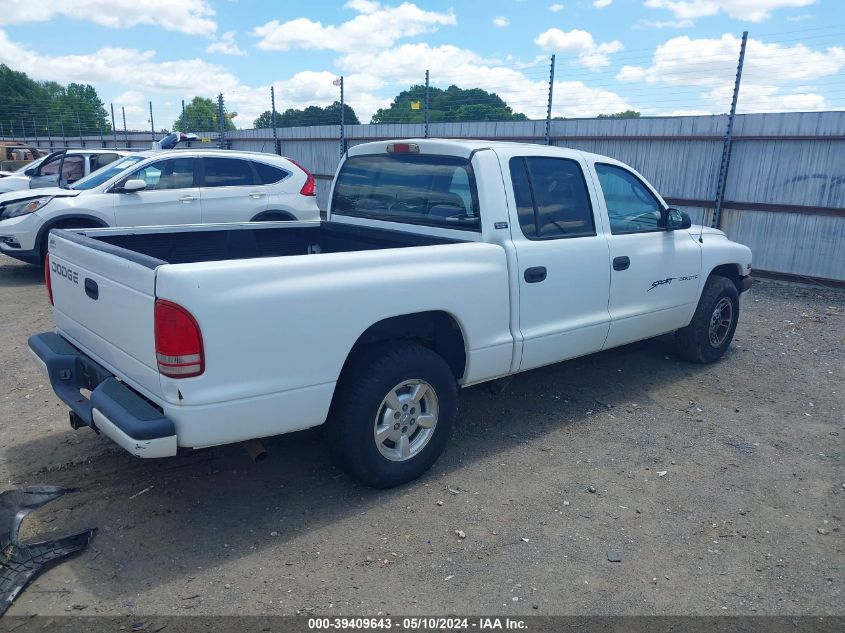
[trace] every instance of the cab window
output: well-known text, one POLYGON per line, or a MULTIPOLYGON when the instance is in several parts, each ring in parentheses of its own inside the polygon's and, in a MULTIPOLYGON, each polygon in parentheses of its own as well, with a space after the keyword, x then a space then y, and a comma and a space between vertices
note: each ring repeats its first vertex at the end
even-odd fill
POLYGON ((654 231, 663 229, 663 207, 649 189, 630 171, 615 165, 596 163, 595 167, 607 208, 612 234, 617 234, 654 231))
POLYGON ((596 234, 591 202, 581 167, 575 160, 551 157, 513 157, 509 163, 511 177, 521 230, 527 239, 536 240, 591 236, 596 234))

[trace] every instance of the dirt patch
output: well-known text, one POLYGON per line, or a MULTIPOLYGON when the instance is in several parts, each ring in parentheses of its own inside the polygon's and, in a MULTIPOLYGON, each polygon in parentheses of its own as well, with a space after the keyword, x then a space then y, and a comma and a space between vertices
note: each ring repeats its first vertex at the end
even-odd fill
POLYGON ((508 613, 512 614, 843 614, 843 430, 845 426, 845 292, 760 282, 745 303, 734 346, 722 363, 700 367, 678 359, 667 336, 520 375, 498 396, 481 387, 464 390, 455 439, 432 471, 413 484, 387 492, 359 487, 331 465, 318 430, 268 440, 269 459, 255 465, 237 445, 164 460, 138 461, 88 430, 71 431, 65 409, 26 355, 27 336, 51 328, 51 311, 38 269, 0 258, 0 358, 4 422, 0 471, 7 487, 43 483, 82 488, 31 517, 26 530, 54 535, 96 525, 100 530, 88 552, 44 574, 21 595, 8 614, 344 614, 508 613))

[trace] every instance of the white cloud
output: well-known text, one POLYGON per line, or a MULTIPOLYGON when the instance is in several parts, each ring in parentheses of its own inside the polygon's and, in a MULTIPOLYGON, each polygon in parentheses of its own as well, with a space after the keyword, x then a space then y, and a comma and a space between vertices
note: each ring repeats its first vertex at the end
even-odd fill
POLYGON ((305 18, 299 18, 285 22, 273 20, 255 28, 251 34, 260 39, 257 45, 262 50, 314 49, 319 50, 332 50, 341 52, 364 51, 392 46, 397 40, 435 31, 439 26, 456 24, 455 14, 450 10, 445 13, 426 11, 411 3, 406 3, 396 6, 388 6, 367 0, 352 0, 344 6, 360 13, 350 20, 337 25, 327 25, 305 18))
POLYGON ((635 24, 635 28, 655 28, 659 29, 668 28, 674 28, 678 29, 685 28, 690 28, 694 26, 694 21, 686 19, 682 20, 669 20, 665 21, 659 20, 642 19, 635 24))
POLYGON ((131 0, 4 0, 0 20, 0 25, 47 21, 57 16, 88 21, 111 28, 127 28, 142 24, 153 25, 169 30, 194 35, 212 36, 218 27, 212 18, 216 13, 206 0, 145 0, 141 2, 131 0))
MULTIPOLYGON (((801 82, 806 83, 818 78, 838 74, 845 66, 845 47, 830 47, 825 50, 813 50, 802 44, 791 46, 768 44, 752 38, 748 40, 739 103, 740 111, 779 111, 827 108, 825 98, 807 86, 789 87, 790 83, 801 82)), ((740 43, 740 39, 728 33, 717 39, 692 39, 686 36, 671 39, 656 49, 650 66, 623 66, 616 77, 619 81, 683 87, 700 87, 703 91, 700 97, 717 111, 727 111, 730 103, 740 43)))
POLYGON ((694 19, 711 16, 723 12, 733 18, 753 22, 759 22, 769 19, 773 10, 789 7, 802 7, 814 4, 817 0, 646 0, 645 6, 650 8, 665 9, 671 11, 677 19, 694 19))
POLYGON ((815 16, 811 14, 798 14, 800 15, 788 16, 787 15, 786 20, 792 22, 799 22, 809 20, 814 18, 815 16))
POLYGON ((611 5, 613 0, 594 0, 593 5, 596 8, 600 8, 598 9, 604 8, 611 5))
POLYGON ((621 42, 616 40, 599 44, 596 43, 591 33, 578 29, 567 32, 557 28, 552 28, 542 33, 535 38, 534 42, 543 49, 551 52, 575 54, 579 63, 592 70, 597 70, 610 64, 609 55, 620 51, 624 48, 621 42))
POLYGON ((211 54, 216 53, 227 55, 240 56, 246 56, 248 53, 239 47, 235 41, 236 31, 229 31, 224 33, 223 33, 217 41, 213 42, 206 47, 206 52, 211 54))
POLYGON ((556 4, 549 5, 548 10, 555 13, 563 11, 564 9, 565 8, 563 4, 556 3, 556 4))
MULTIPOLYGON (((497 60, 486 60, 473 51, 449 45, 436 46, 421 43, 404 45, 375 53, 352 53, 337 59, 337 65, 347 72, 366 74, 375 72, 386 86, 406 88, 417 76, 421 81, 426 69, 430 69, 433 83, 441 88, 452 84, 465 88, 477 87, 499 94, 516 112, 521 112, 533 119, 544 118, 548 91, 548 81, 530 78, 515 68, 501 66, 497 60)), ((599 113, 625 110, 631 107, 624 98, 612 91, 592 88, 579 81, 555 82, 554 115, 559 116, 593 116, 599 113)), ((388 97, 378 107, 384 107, 390 102, 388 97)), ((368 116, 372 111, 361 110, 368 116)), ((355 105, 356 113, 360 108, 355 105)))
POLYGON ((510 20, 507 18, 502 16, 498 16, 493 19, 494 26, 502 28, 510 26, 510 20))

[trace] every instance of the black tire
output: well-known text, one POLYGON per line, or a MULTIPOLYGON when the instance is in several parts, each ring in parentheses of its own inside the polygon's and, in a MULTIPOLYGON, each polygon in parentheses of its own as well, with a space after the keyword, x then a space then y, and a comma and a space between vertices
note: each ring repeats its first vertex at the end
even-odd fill
MULTIPOLYGON (((443 451, 449 439, 457 412, 458 397, 456 380, 444 359, 433 351, 419 344, 406 341, 391 341, 366 347, 348 363, 339 382, 326 428, 333 458, 344 471, 364 484, 376 488, 389 488, 414 480, 430 468, 443 451), (404 412, 397 409, 395 413, 383 402, 393 389, 407 381, 421 381, 425 383, 422 404, 415 415, 420 415, 425 407, 436 406, 435 426, 430 429, 417 426, 414 418, 406 417, 416 406, 404 412), (408 446, 419 440, 417 452, 401 461, 393 461, 381 451, 400 450, 400 444, 388 438, 381 442, 376 439, 377 419, 387 418, 398 413, 405 422, 393 433, 408 434, 408 446), (427 441, 419 434, 430 430, 427 441)), ((402 393, 402 398, 410 398, 410 393, 402 393)))
POLYGON ((730 279, 714 275, 707 280, 695 312, 689 325, 675 332, 675 341, 678 352, 685 359, 700 363, 710 363, 722 358, 731 343, 737 326, 739 315, 739 296, 736 286, 730 279), (715 327, 711 333, 711 324, 716 308, 721 305, 723 314, 726 305, 730 306, 729 325, 727 316, 721 320, 722 327, 715 327))

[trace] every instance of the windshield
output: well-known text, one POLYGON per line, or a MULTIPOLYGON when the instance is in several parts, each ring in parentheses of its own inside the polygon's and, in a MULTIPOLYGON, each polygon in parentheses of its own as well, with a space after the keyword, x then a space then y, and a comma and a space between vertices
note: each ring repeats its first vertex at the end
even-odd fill
POLYGON ((75 190, 88 190, 96 187, 108 181, 136 163, 146 158, 140 155, 130 155, 113 162, 102 168, 93 172, 88 176, 79 180, 69 188, 75 190))
POLYGON ((16 176, 23 176, 25 171, 31 168, 38 167, 42 163, 43 163, 47 156, 45 156, 28 163, 11 173, 16 176))
POLYGON ((403 154, 381 154, 352 157, 345 162, 336 181, 331 208, 332 214, 456 229, 480 231, 479 214, 474 175, 468 160, 450 156, 403 154))

